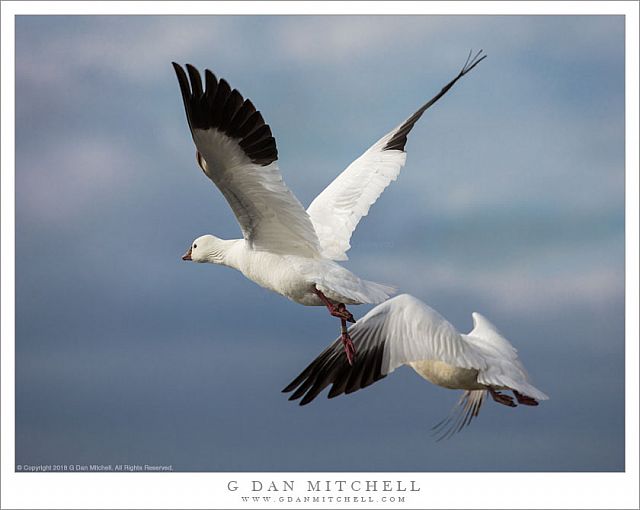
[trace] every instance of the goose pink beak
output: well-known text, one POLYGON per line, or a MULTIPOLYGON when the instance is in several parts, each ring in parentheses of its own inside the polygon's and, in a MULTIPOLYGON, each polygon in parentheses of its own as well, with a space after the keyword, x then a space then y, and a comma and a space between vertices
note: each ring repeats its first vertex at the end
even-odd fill
POLYGON ((189 250, 182 256, 182 260, 187 261, 191 261, 192 259, 192 250, 190 247, 189 250))

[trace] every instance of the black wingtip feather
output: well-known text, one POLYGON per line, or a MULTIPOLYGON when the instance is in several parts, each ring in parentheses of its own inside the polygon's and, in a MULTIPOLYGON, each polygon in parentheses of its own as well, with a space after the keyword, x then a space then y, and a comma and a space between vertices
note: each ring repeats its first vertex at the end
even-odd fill
POLYGON ((252 145, 248 148, 257 154, 265 150, 270 149, 271 145, 273 142, 273 138, 274 137, 271 136, 264 138, 257 142, 252 145))
POLYGON ((252 148, 264 140, 273 137, 269 125, 263 125, 253 131, 248 135, 240 142, 240 146, 244 148, 248 149, 252 148))
POLYGON ((331 399, 343 394, 345 393, 346 383, 349 377, 349 373, 345 371, 339 377, 333 384, 327 396, 327 398, 331 399))
MULTIPOLYGON (((293 380, 282 392, 287 393, 294 391, 288 400, 296 400, 301 397, 300 405, 306 405, 312 401, 331 384, 331 388, 326 397, 333 398, 344 393, 351 393, 363 388, 385 377, 382 370, 385 342, 371 340, 374 336, 365 337, 353 333, 352 338, 356 351, 356 359, 353 366, 349 365, 341 341, 337 340, 332 344, 307 366, 304 371, 293 380)), ((349 331, 353 331, 354 326, 349 331)))
POLYGON ((264 120, 260 112, 256 110, 252 113, 238 129, 238 133, 243 139, 251 134, 255 130, 264 124, 264 120))
POLYGON ((201 77, 198 71, 194 66, 190 64, 186 64, 186 66, 189 77, 191 83, 192 91, 193 96, 198 99, 202 96, 203 93, 201 77))
POLYGON ((404 151, 407 140, 407 136, 416 123, 428 108, 429 108, 448 92, 458 80, 469 72, 488 56, 486 55, 480 56, 483 50, 479 50, 472 58, 472 52, 471 50, 464 65, 456 77, 443 87, 440 92, 418 110, 401 125, 382 150, 395 150, 404 151))
POLYGON ((312 369, 312 365, 310 365, 302 372, 290 383, 282 390, 282 393, 288 393, 294 390, 304 379, 312 369))
POLYGON ((239 92, 235 89, 233 89, 226 102, 222 116, 222 120, 220 124, 220 130, 226 133, 228 133, 230 127, 233 121, 234 116, 235 116, 242 105, 243 99, 239 92))
POLYGON ((226 80, 222 79, 218 80, 210 70, 205 70, 205 86, 204 90, 201 76, 197 69, 192 64, 186 64, 186 72, 177 62, 172 62, 180 87, 186 114, 191 131, 199 129, 203 130, 214 129, 219 131, 233 139, 239 140, 242 150, 253 163, 265 166, 277 160, 278 154, 275 140, 268 125, 250 101, 245 99, 236 89, 232 89, 226 80), (245 138, 257 130, 266 127, 262 134, 268 132, 267 136, 258 137, 242 144, 245 138), (255 147, 256 142, 263 142, 268 139, 268 143, 261 143, 255 147))

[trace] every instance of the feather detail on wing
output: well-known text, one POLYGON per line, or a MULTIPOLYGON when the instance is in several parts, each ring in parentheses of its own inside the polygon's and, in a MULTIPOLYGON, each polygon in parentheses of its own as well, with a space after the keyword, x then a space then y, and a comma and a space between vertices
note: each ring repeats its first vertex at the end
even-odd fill
POLYGON ((469 55, 466 63, 456 77, 451 81, 434 97, 399 126, 379 140, 363 154, 353 162, 328 186, 314 199, 307 210, 316 230, 322 250, 323 256, 335 260, 347 260, 346 252, 350 249, 350 241, 352 234, 362 217, 366 216, 371 206, 379 197, 387 186, 396 179, 406 160, 405 146, 408 134, 424 112, 448 92, 459 79, 472 69, 487 56, 478 58, 482 52, 478 52, 473 58, 469 55))
POLYGON ((241 227, 244 238, 253 249, 283 254, 290 254, 314 257, 320 255, 319 243, 311 220, 301 204, 286 186, 277 165, 277 147, 269 126, 250 101, 245 99, 223 79, 218 80, 211 71, 205 70, 205 88, 196 67, 187 64, 188 76, 180 65, 173 63, 181 90, 187 118, 197 150, 197 160, 204 173, 219 188, 231 207, 241 227))
POLYGON ((484 360, 476 354, 475 350, 466 344, 455 328, 431 308, 410 295, 404 294, 395 297, 377 306, 348 329, 356 351, 355 365, 350 366, 343 351, 342 343, 339 338, 321 354, 293 381, 282 392, 295 391, 289 400, 295 400, 304 396, 300 405, 309 403, 328 386, 333 385, 327 397, 332 398, 343 393, 350 393, 367 386, 393 372, 398 366, 419 360, 437 359, 456 366, 479 369, 484 368, 484 360))
POLYGON ((531 384, 528 373, 519 359, 516 350, 507 339, 503 337, 495 326, 479 313, 474 312, 472 315, 474 324, 473 330, 467 335, 463 335, 466 341, 473 346, 487 361, 487 367, 478 373, 478 382, 489 386, 510 388, 537 400, 546 400, 550 398, 531 384))
POLYGON ((384 334, 388 339, 389 348, 386 352, 385 366, 388 374, 403 364, 424 360, 437 360, 456 367, 481 370, 486 367, 485 361, 475 348, 469 345, 455 327, 436 311, 418 299, 408 294, 403 294, 391 299, 369 312, 373 317, 380 315, 385 327, 384 334), (372 313, 378 309, 378 314, 372 313))
POLYGON ((352 326, 350 334, 357 353, 353 366, 349 365, 346 359, 341 341, 337 340, 326 349, 299 374, 282 392, 288 393, 294 391, 288 400, 296 400, 302 397, 299 405, 305 405, 310 402, 328 386, 333 385, 327 397, 332 398, 344 393, 350 393, 370 385, 386 376, 383 366, 384 353, 385 345, 374 338, 365 336, 356 332, 352 326))

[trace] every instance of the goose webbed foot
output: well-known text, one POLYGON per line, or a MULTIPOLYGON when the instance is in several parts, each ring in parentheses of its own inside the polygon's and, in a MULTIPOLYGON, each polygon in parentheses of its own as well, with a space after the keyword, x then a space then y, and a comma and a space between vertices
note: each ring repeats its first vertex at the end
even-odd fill
POLYGON ((352 323, 356 322, 353 315, 349 312, 344 304, 340 302, 334 309, 331 313, 332 316, 337 317, 348 322, 352 323))
POLYGON ((492 388, 489 389, 490 394, 494 401, 506 406, 511 407, 516 407, 517 405, 513 400, 513 398, 507 395, 500 393, 492 388))
POLYGON ((516 398, 519 404, 530 406, 538 406, 539 402, 536 400, 532 398, 522 394, 514 390, 512 390, 512 391, 516 398))
POLYGON ((315 287, 314 291, 329 311, 331 315, 340 319, 349 322, 354 323, 356 322, 352 314, 347 310, 346 306, 342 302, 336 305, 331 302, 321 291, 316 288, 315 287))

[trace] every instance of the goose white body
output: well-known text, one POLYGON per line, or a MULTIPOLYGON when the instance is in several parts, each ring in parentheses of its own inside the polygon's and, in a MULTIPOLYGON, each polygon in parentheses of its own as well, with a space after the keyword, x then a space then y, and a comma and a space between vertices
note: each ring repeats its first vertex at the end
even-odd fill
POLYGON ((382 302, 393 292, 393 288, 363 280, 332 260, 320 257, 312 258, 295 255, 288 255, 251 249, 245 240, 223 240, 208 236, 203 236, 195 241, 196 249, 192 248, 192 259, 196 261, 216 263, 228 266, 239 271, 250 280, 267 289, 282 295, 295 302, 308 306, 320 306, 324 304, 315 292, 317 288, 329 299, 335 302, 347 304, 357 304, 365 302, 382 302))
POLYGON ((380 303, 395 292, 392 287, 363 280, 334 261, 346 259, 353 231, 387 186, 396 179, 406 160, 405 146, 408 134, 425 111, 437 101, 463 76, 485 58, 478 53, 472 60, 470 55, 462 69, 439 93, 396 128, 385 135, 351 164, 305 209, 285 184, 277 164, 277 147, 269 127, 250 101, 245 99, 223 79, 218 80, 209 70, 205 71, 204 85, 200 74, 192 65, 187 65, 187 74, 179 64, 174 63, 193 140, 197 149, 197 162, 204 173, 219 189, 235 214, 243 234, 243 239, 227 241, 208 235, 196 239, 183 259, 227 265, 238 270, 251 280, 300 304, 313 306, 324 304, 315 292, 319 291, 336 304, 380 303))

